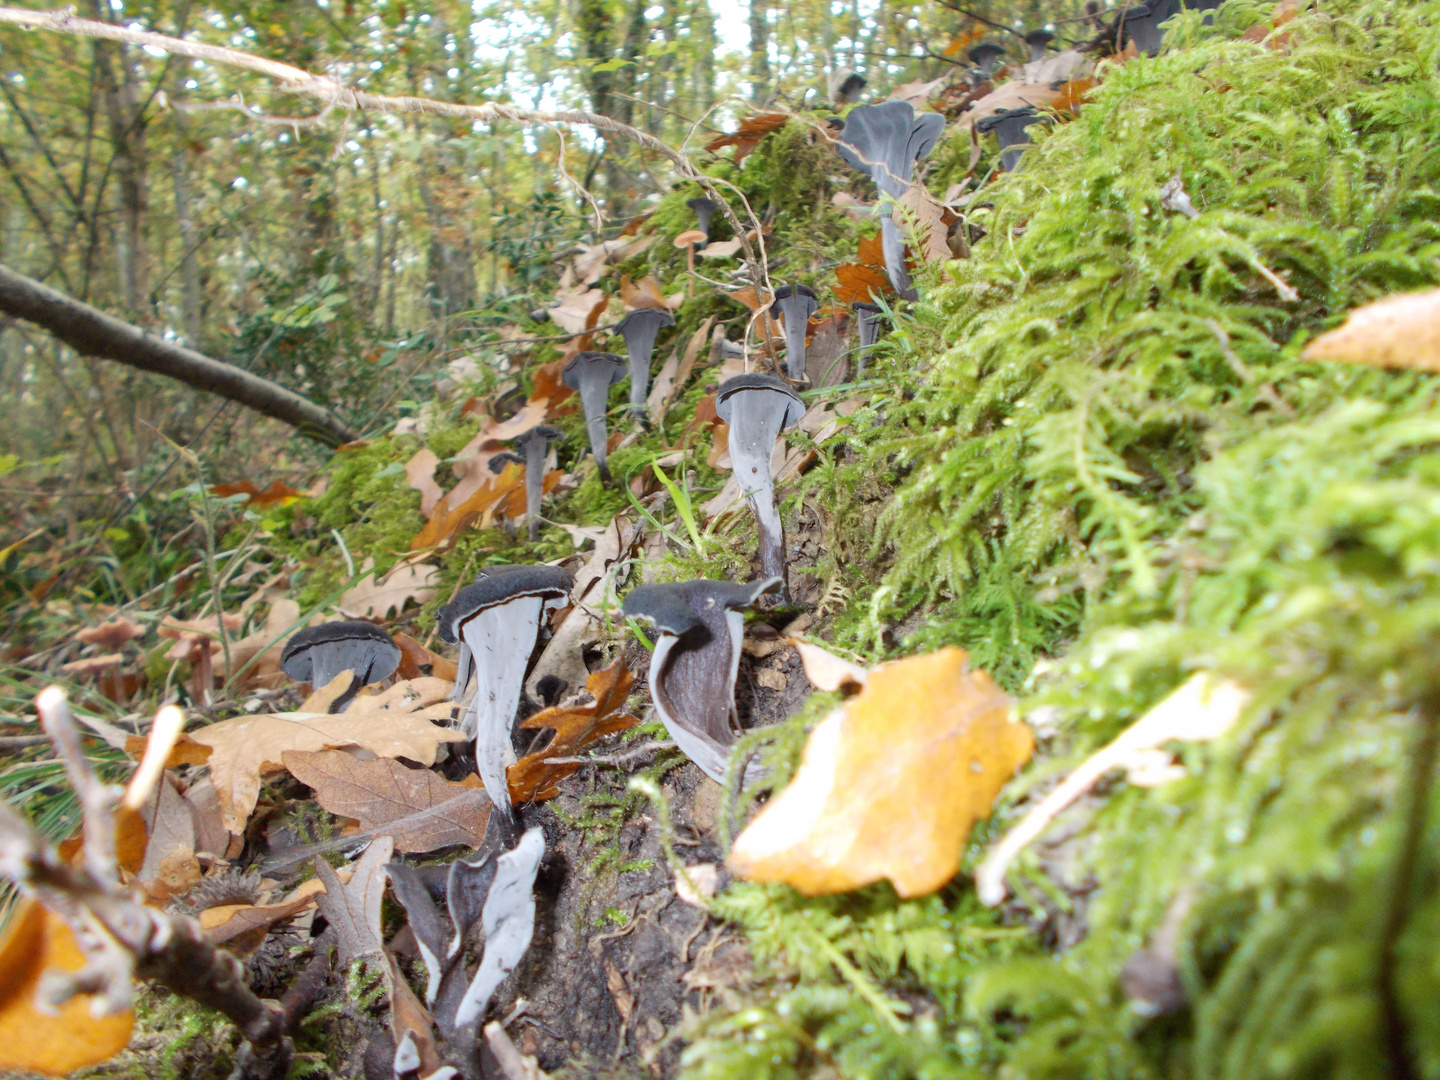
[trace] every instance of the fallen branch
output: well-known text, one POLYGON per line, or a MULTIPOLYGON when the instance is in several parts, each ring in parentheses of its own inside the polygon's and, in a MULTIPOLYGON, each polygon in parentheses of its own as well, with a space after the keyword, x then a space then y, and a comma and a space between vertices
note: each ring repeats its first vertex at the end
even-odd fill
POLYGON ((300 434, 333 446, 357 440, 360 434, 324 408, 283 387, 245 371, 151 334, 0 264, 0 311, 41 327, 82 354, 116 361, 136 368, 174 378, 197 389, 231 399, 255 411, 294 426, 300 434))

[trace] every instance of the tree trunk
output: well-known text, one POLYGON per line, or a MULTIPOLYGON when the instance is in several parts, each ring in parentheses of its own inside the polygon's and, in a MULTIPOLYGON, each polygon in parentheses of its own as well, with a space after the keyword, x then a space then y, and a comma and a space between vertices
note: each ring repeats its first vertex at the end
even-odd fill
POLYGON ((195 388, 234 400, 260 413, 295 426, 301 434, 333 446, 358 439, 358 433, 328 411, 285 388, 243 370, 156 337, 6 267, 0 265, 0 311, 39 326, 84 355, 114 360, 129 366, 174 378, 195 388))
POLYGON ((198 350, 202 345, 202 287, 200 263, 198 258, 199 234, 193 218, 185 147, 181 141, 172 158, 172 171, 178 231, 182 247, 180 267, 182 323, 187 345, 198 350))
POLYGON ((750 0, 749 15, 750 43, 750 66, 749 73, 752 86, 752 102, 758 106, 763 106, 769 98, 771 73, 769 61, 769 31, 768 18, 769 6, 761 0, 750 0))

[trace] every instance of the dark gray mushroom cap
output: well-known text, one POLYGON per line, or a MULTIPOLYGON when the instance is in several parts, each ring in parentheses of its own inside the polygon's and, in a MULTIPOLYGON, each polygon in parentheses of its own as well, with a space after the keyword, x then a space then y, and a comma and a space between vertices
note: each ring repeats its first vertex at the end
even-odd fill
POLYGON ((858 313, 873 315, 877 315, 883 312, 883 308, 880 305, 864 301, 856 301, 851 304, 852 310, 858 313))
POLYGON ((835 94, 841 98, 847 98, 858 93, 869 83, 864 76, 852 71, 845 77, 835 89, 835 94))
POLYGON ((891 101, 879 104, 859 106, 849 113, 837 143, 837 150, 848 165, 871 176, 882 193, 898 199, 904 194, 913 174, 915 162, 930 153, 946 127, 944 117, 937 113, 924 113, 917 117, 909 102, 891 101))
POLYGON ((782 379, 771 375, 754 373, 735 376, 725 381, 718 389, 715 402, 716 414, 725 422, 730 423, 732 411, 732 399, 739 393, 761 390, 784 394, 789 400, 781 430, 789 429, 804 415, 805 405, 797 393, 782 379))
POLYGON ((458 642, 460 625, 480 612, 522 596, 537 596, 554 601, 562 600, 569 595, 573 582, 572 574, 559 567, 539 564, 497 566, 484 568, 475 582, 461 589, 449 603, 441 607, 437 613, 437 623, 441 639, 448 643, 458 642))
POLYGON ((987 133, 1011 122, 1023 120, 1033 122, 1040 119, 1040 115, 1034 107, 1029 105, 1017 108, 999 111, 991 115, 975 120, 974 127, 978 133, 987 133))
POLYGON ((983 67, 988 63, 999 57, 1004 51, 1002 47, 993 41, 983 41, 970 49, 968 55, 971 62, 983 67))
POLYGON ((334 675, 343 670, 353 670, 360 685, 383 680, 395 671, 401 658, 401 652, 385 629, 371 623, 359 620, 330 622, 301 630, 292 636, 282 650, 281 665, 286 674, 297 682, 313 682, 316 668, 334 675), (315 663, 321 650, 337 655, 325 659, 340 662, 341 666, 336 667, 334 662, 315 663))
POLYGON ((563 432, 556 428, 542 424, 530 429, 515 437, 512 444, 518 447, 524 446, 532 441, 539 440, 543 443, 562 437, 563 432))
POLYGON ((524 464, 524 457, 509 451, 502 451, 493 455, 489 462, 489 468, 491 472, 498 475, 509 464, 524 464))
POLYGON ((730 610, 738 610, 750 606, 762 595, 784 585, 780 577, 770 577, 746 584, 699 579, 683 582, 651 584, 638 587, 627 596, 623 606, 624 617, 647 621, 663 634, 681 638, 705 627, 696 609, 708 600, 730 610))
MULTIPOLYGON (((805 298, 813 302, 817 301, 816 293, 809 287, 802 284, 784 285, 776 290, 775 297, 770 309, 770 314, 778 318, 787 311, 785 301, 792 301, 796 298, 805 298)), ((811 307, 812 313, 814 308, 813 303, 811 307)))
POLYGON ((605 377, 607 386, 613 384, 624 377, 628 369, 626 360, 617 354, 603 352, 583 351, 578 353, 565 367, 562 372, 562 382, 573 389, 579 390, 584 382, 593 377, 605 377))
POLYGON ((1055 39, 1054 33, 1042 27, 1031 30, 1025 34, 1023 39, 1026 44, 1042 49, 1055 39))
POLYGON ((661 328, 675 325, 674 317, 668 312, 657 308, 646 307, 636 309, 625 316, 615 327, 616 332, 628 340, 629 336, 637 331, 650 330, 653 335, 661 328))

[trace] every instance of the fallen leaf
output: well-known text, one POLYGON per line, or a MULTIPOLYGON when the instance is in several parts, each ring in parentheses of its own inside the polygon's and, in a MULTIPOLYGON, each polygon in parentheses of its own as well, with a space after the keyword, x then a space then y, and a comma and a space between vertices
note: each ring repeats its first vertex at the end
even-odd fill
MULTIPOLYGON (((285 751, 315 751, 356 745, 383 757, 403 757, 427 766, 435 763, 439 743, 465 740, 461 732, 436 726, 430 719, 449 718, 454 706, 445 699, 451 684, 436 678, 424 678, 396 684, 380 694, 357 697, 343 714, 328 714, 318 710, 236 717, 184 733, 179 740, 168 764, 208 762, 227 831, 240 835, 258 797, 260 775, 282 769, 285 751)), ((352 676, 345 672, 326 689, 344 693, 352 676)), ((324 700, 316 694, 307 704, 316 709, 324 700)))
POLYGON ((411 550, 424 550, 445 544, 495 507, 503 499, 518 491, 523 499, 524 472, 522 466, 510 462, 502 471, 472 493, 464 502, 456 503, 452 510, 449 505, 451 497, 443 500, 436 512, 411 542, 411 550))
POLYGON ((305 497, 304 493, 288 486, 277 480, 263 491, 247 480, 236 483, 225 483, 214 485, 209 489, 210 493, 220 498, 227 498, 242 494, 247 496, 246 506, 262 508, 277 504, 287 506, 305 497))
POLYGON ((708 902, 715 894, 718 883, 718 869, 714 863, 702 863, 696 865, 677 868, 674 877, 674 887, 678 898, 684 903, 703 909, 708 909, 708 902))
POLYGON ((692 336, 687 344, 682 357, 674 352, 656 377, 647 397, 647 405, 653 426, 661 424, 665 411, 680 389, 684 387, 690 376, 703 346, 715 321, 715 316, 710 316, 692 336))
POLYGON ((795 647, 801 659, 806 678, 816 689, 829 692, 858 690, 866 684, 869 674, 865 668, 816 645, 798 638, 790 638, 787 642, 795 647))
POLYGON ((1300 356, 1304 360, 1337 361, 1383 367, 1440 371, 1440 288, 1422 292, 1394 295, 1353 310, 1342 325, 1318 337, 1308 344, 1300 356))
POLYGON ((392 837, 397 851, 420 853, 460 844, 475 849, 483 842, 491 804, 478 789, 448 781, 431 770, 410 768, 393 758, 360 759, 342 751, 285 751, 282 762, 291 775, 314 790, 315 801, 330 813, 358 820, 362 832, 384 831, 392 837))
POLYGON ((423 563, 401 563, 394 566, 378 583, 373 572, 374 560, 368 557, 362 569, 371 569, 341 596, 337 606, 348 617, 363 617, 388 618, 391 612, 400 613, 410 600, 422 605, 434 597, 440 571, 437 566, 423 563))
POLYGON ((626 310, 630 311, 642 308, 650 308, 664 310, 668 310, 668 303, 658 280, 651 274, 634 281, 627 275, 622 275, 620 283, 620 297, 626 310))
POLYGON ((559 794, 558 782, 580 768, 575 763, 552 763, 547 759, 574 756, 603 736, 628 729, 640 723, 637 718, 622 711, 635 678, 627 669, 622 658, 603 670, 590 675, 586 686, 594 700, 588 705, 550 707, 525 720, 520 726, 528 729, 553 728, 555 736, 544 749, 528 755, 505 769, 512 805, 548 799, 559 794))
POLYGON ((351 879, 342 884, 333 868, 318 855, 314 862, 316 873, 326 890, 315 895, 316 902, 336 936, 336 966, 342 969, 356 959, 379 955, 384 951, 381 933, 381 907, 386 884, 385 867, 393 855, 394 845, 389 837, 376 837, 355 865, 351 879))
POLYGON ((418 451, 404 466, 408 486, 421 494, 421 513, 428 517, 444 493, 434 478, 434 473, 439 463, 438 455, 427 447, 418 451))
POLYGON ((698 249, 697 254, 704 258, 711 259, 724 259, 734 257, 741 249, 743 245, 741 240, 733 237, 731 240, 708 243, 704 248, 698 249))
POLYGON ((548 416, 552 417, 563 414, 556 411, 556 407, 575 394, 574 390, 562 382, 563 371, 568 361, 563 358, 537 368, 534 373, 529 404, 544 404, 548 416))
POLYGON ((245 958, 261 945, 272 928, 316 906, 316 895, 323 891, 318 880, 312 879, 316 882, 314 888, 277 903, 262 905, 236 904, 209 908, 200 913, 198 921, 212 944, 225 946, 226 950, 245 958))
POLYGON ((972 823, 989 813, 994 799, 1032 752, 1035 739, 1027 726, 1011 717, 1011 701, 984 672, 969 670, 966 652, 954 647, 880 666, 869 672, 864 690, 821 722, 809 736, 798 774, 737 838, 728 861, 734 872, 753 880, 788 883, 806 895, 842 892, 888 877, 901 897, 923 896, 940 888, 957 872, 972 823))
POLYGON ((951 259, 952 255, 947 242, 947 229, 944 222, 944 207, 920 183, 913 183, 898 204, 905 214, 908 245, 926 263, 942 262, 951 259), (913 230, 908 226, 910 217, 914 222, 913 230))
POLYGON ((422 669, 427 666, 431 668, 430 675, 453 683, 457 673, 457 666, 455 662, 430 650, 410 636, 403 633, 395 633, 392 638, 400 649, 402 656, 397 672, 400 679, 407 680, 424 677, 426 673, 422 669))
POLYGON ((705 149, 711 153, 730 146, 735 146, 734 161, 737 166, 750 154, 764 137, 784 126, 789 118, 787 114, 775 112, 754 113, 741 120, 736 132, 719 136, 706 144, 705 149))
POLYGON ((943 87, 948 81, 948 75, 928 82, 919 80, 899 85, 894 88, 891 94, 886 100, 910 102, 915 105, 923 105, 943 87))
POLYGON ((557 294, 558 304, 546 308, 552 320, 563 330, 571 334, 580 334, 594 328, 608 301, 608 296, 601 290, 581 288, 557 294))
POLYGON ((120 1052, 129 1042, 134 1016, 129 1011, 98 1019, 91 1015, 91 998, 82 994, 71 999, 52 1014, 40 1011, 35 1002, 42 975, 49 970, 71 973, 82 970, 87 963, 67 923, 32 899, 24 897, 12 914, 0 946, 0 1068, 37 1072, 61 1077, 75 1070, 100 1063, 120 1052))
POLYGON ((833 290, 836 297, 844 303, 871 302, 878 298, 893 293, 893 286, 887 274, 869 266, 856 263, 846 263, 835 266, 835 273, 838 283, 833 290))
POLYGON ((860 239, 857 250, 857 262, 861 264, 883 272, 885 268, 882 237, 880 233, 860 239))
POLYGON ((277 598, 271 602, 264 624, 250 634, 231 643, 229 651, 229 665, 221 654, 215 672, 223 679, 228 678, 229 670, 245 670, 237 689, 248 689, 254 687, 277 688, 287 681, 280 664, 283 645, 281 638, 299 624, 301 616, 300 604, 290 598, 277 598))
POLYGON ((968 132, 976 121, 999 112, 1031 105, 1040 108, 1056 105, 1065 94, 1061 87, 1045 83, 1028 83, 1017 78, 1004 83, 997 89, 976 101, 971 109, 960 116, 955 125, 959 129, 968 132))

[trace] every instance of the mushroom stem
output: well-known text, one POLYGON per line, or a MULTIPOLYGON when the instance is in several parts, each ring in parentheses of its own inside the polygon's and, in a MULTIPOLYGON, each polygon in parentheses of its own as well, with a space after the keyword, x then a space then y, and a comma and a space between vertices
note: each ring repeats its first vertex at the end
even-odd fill
POLYGON ((893 214, 887 213, 881 217, 882 250, 887 271, 891 281, 899 295, 908 300, 916 300, 918 295, 912 287, 912 280, 906 267, 904 254, 905 244, 899 226, 894 219, 893 214))
POLYGON ((739 396, 733 406, 730 450, 735 475, 757 520, 762 577, 785 577, 784 542, 783 524, 775 504, 771 459, 784 415, 747 396, 739 396), (746 433, 743 440, 736 436, 737 431, 746 433))
POLYGON ((693 298, 694 292, 694 274, 695 244, 692 243, 687 246, 687 266, 688 270, 687 291, 688 298, 693 298))
POLYGON ((539 539, 540 523, 539 517, 543 493, 543 485, 548 442, 542 439, 531 439, 526 441, 525 450, 525 481, 528 540, 535 542, 539 539))
MULTIPOLYGON (((586 418, 587 432, 593 456, 596 462, 600 478, 607 485, 611 479, 607 464, 608 452, 608 435, 606 419, 609 393, 609 384, 600 380, 591 380, 581 386, 582 405, 586 418)), ((527 486, 527 502, 529 498, 529 491, 527 486)))
POLYGON ((516 760, 510 742, 514 718, 521 695, 526 667, 523 659, 516 662, 496 662, 515 657, 528 657, 532 652, 541 615, 542 597, 531 595, 482 611, 466 623, 461 631, 476 660, 480 680, 464 723, 464 731, 476 738, 476 769, 490 799, 508 817, 511 811, 505 768, 516 760))

